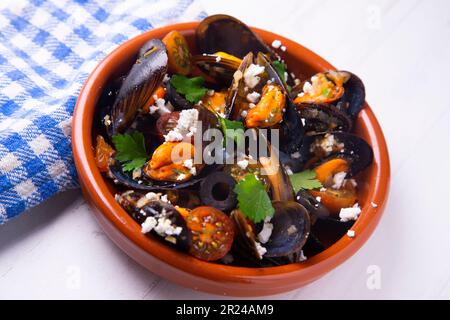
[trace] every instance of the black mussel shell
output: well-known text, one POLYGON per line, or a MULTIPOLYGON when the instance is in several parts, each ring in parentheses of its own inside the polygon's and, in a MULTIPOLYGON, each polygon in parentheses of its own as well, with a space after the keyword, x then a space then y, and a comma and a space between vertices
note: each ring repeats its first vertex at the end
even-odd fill
POLYGON ((243 109, 243 105, 247 103, 246 98, 247 93, 244 89, 245 87, 244 80, 243 76, 247 67, 253 63, 253 53, 249 52, 243 59, 238 69, 240 72, 240 77, 234 77, 228 92, 225 111, 225 117, 234 120, 242 120, 241 113, 243 109))
POLYGON ((169 81, 165 84, 166 90, 166 94, 165 98, 171 103, 175 110, 180 110, 191 109, 193 108, 193 104, 186 100, 184 96, 180 95, 169 81))
POLYGON ((327 248, 335 243, 340 239, 347 234, 348 230, 352 227, 355 221, 342 222, 337 219, 330 218, 323 219, 318 219, 312 227, 311 232, 319 243, 326 248, 327 248))
POLYGON ((304 137, 303 143, 299 152, 300 156, 299 160, 305 163, 309 160, 316 158, 313 145, 318 141, 325 138, 328 135, 334 135, 334 140, 336 145, 341 145, 342 147, 322 157, 317 159, 313 165, 316 166, 333 158, 343 158, 349 161, 350 165, 350 171, 348 174, 349 177, 355 176, 369 166, 373 160, 373 151, 371 146, 362 138, 353 134, 341 132, 331 132, 333 133, 318 134, 304 137))
POLYGON ((186 224, 186 221, 173 205, 159 200, 150 200, 146 198, 146 196, 134 191, 127 191, 124 193, 116 196, 118 202, 132 217, 137 223, 141 224, 149 217, 153 217, 156 219, 163 217, 170 220, 171 224, 181 228, 182 230, 179 235, 172 235, 173 238, 176 239, 176 243, 171 242, 164 236, 162 236, 153 230, 150 233, 160 239, 166 239, 165 243, 175 247, 183 251, 188 251, 192 243, 191 234, 186 224), (140 194, 142 196, 138 198, 140 194))
POLYGON ((159 39, 153 39, 146 43, 141 49, 137 60, 124 80, 111 111, 111 126, 109 127, 111 136, 119 133, 123 133, 134 120, 137 114, 139 109, 143 107, 150 98, 154 90, 161 84, 168 67, 168 58, 165 46, 159 39))
POLYGON ((228 86, 232 81, 235 71, 239 68, 240 62, 233 60, 221 57, 219 61, 217 61, 218 56, 214 55, 202 54, 204 55, 197 55, 193 57, 193 60, 198 67, 204 72, 213 78, 217 83, 228 86))
POLYGON ((352 128, 352 120, 342 111, 341 111, 336 107, 330 104, 317 104, 303 103, 295 106, 301 118, 305 119, 305 130, 307 134, 337 131, 349 132, 352 128))
POLYGON ((326 218, 330 216, 328 209, 321 203, 317 201, 315 197, 311 195, 308 191, 301 189, 296 196, 296 201, 306 208, 310 215, 313 225, 317 219, 322 219, 326 218))
POLYGON ((259 52, 268 53, 273 54, 271 48, 264 43, 249 27, 239 20, 233 17, 226 15, 220 14, 218 15, 213 15, 206 18, 200 23, 196 30, 197 46, 200 52, 212 54, 221 51, 242 58, 250 52, 256 55, 259 52))
POLYGON ((280 124, 280 142, 281 140, 280 150, 288 154, 291 154, 299 150, 304 134, 304 128, 300 116, 297 112, 294 104, 288 92, 285 82, 281 79, 268 58, 259 52, 257 59, 258 64, 265 66, 269 80, 283 88, 286 98, 286 102, 285 111, 283 115, 283 120, 280 124))
POLYGON ((281 257, 291 255, 289 254, 300 252, 308 237, 310 232, 310 218, 307 210, 303 206, 296 202, 290 201, 288 202, 274 201, 273 206, 275 210, 275 213, 271 221, 273 228, 272 234, 268 242, 264 245, 267 251, 264 257, 281 257))
POLYGON ((203 169, 199 175, 194 177, 190 180, 183 182, 179 183, 171 182, 166 182, 154 181, 147 177, 142 172, 142 178, 138 180, 133 179, 130 175, 126 173, 122 170, 122 166, 118 160, 111 158, 109 165, 109 174, 116 184, 121 185, 127 188, 143 191, 156 191, 178 189, 182 189, 194 186, 202 180, 213 168, 213 166, 208 166, 203 169), (140 183, 137 181, 143 181, 140 183))
POLYGON ((201 182, 199 191, 199 195, 202 203, 208 206, 214 207, 222 211, 228 211, 235 208, 237 203, 236 195, 233 190, 236 183, 234 179, 228 174, 222 171, 218 171, 209 175, 201 182))
POLYGON ((364 106, 365 102, 365 87, 362 81, 359 77, 352 73, 344 71, 350 74, 350 78, 344 85, 344 94, 337 103, 336 106, 339 109, 345 112, 354 120, 358 114, 364 106))

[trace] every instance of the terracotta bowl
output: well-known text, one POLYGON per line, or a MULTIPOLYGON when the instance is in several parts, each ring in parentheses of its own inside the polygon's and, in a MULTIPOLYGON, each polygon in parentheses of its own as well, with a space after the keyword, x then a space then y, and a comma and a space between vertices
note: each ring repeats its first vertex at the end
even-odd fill
MULTIPOLYGON (((94 109, 105 84, 116 76, 124 73, 130 67, 139 48, 150 38, 161 38, 172 30, 178 30, 184 34, 194 48, 194 31, 198 23, 193 22, 173 25, 149 31, 130 40, 120 46, 101 61, 86 81, 78 99, 73 118, 73 150, 80 183, 86 199, 92 205, 96 218, 107 235, 127 254, 150 271, 181 285, 195 289, 221 295, 244 296, 260 296, 286 292, 303 286, 319 278, 352 256, 367 240, 374 230, 381 217, 387 200, 390 176, 390 167, 387 146, 381 129, 370 107, 367 104, 357 118, 356 132, 366 139, 373 148, 375 161, 365 174, 365 183, 360 184, 360 203, 362 207, 362 213, 352 229, 357 233, 355 238, 344 237, 326 250, 302 263, 266 268, 252 268, 228 266, 200 261, 184 253, 178 252, 159 242, 143 235, 140 231, 140 227, 119 205, 114 199, 114 190, 97 169, 94 161, 92 127, 94 109), (372 207, 371 202, 377 203, 378 207, 372 207)), ((295 42, 270 32, 255 28, 253 29, 267 44, 278 38, 287 48, 285 59, 291 70, 304 76, 335 68, 322 58, 295 42)))

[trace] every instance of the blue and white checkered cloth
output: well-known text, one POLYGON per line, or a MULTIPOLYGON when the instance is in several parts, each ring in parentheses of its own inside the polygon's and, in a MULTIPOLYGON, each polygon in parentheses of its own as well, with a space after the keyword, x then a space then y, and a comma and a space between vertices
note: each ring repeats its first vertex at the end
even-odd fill
POLYGON ((108 1, 86 0, 71 1, 55 0, 17 0, 9 1, 1 0, 0 7, 0 224, 47 199, 60 191, 78 187, 77 178, 72 156, 70 137, 72 114, 79 91, 84 81, 101 58, 127 39, 152 28, 174 22, 200 19, 206 16, 198 3, 193 0, 118 0, 108 1))

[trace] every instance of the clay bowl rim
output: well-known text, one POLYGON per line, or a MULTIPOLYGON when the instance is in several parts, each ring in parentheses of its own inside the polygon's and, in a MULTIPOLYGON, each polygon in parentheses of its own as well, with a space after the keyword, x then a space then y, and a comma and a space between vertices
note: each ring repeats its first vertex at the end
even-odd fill
MULTIPOLYGON (((202 261, 184 253, 172 249, 158 241, 145 236, 141 233, 137 224, 118 204, 109 190, 101 174, 95 165, 91 135, 93 112, 98 97, 109 73, 108 68, 117 59, 123 59, 127 52, 136 45, 159 34, 163 35, 172 30, 187 31, 194 31, 199 22, 185 22, 151 30, 132 38, 119 46, 104 58, 90 74, 80 92, 73 115, 72 144, 77 172, 91 201, 115 227, 120 232, 142 250, 167 264, 199 277, 227 282, 243 282, 271 276, 274 280, 291 277, 311 281, 332 270, 359 250, 373 232, 383 213, 389 192, 390 166, 387 146, 380 126, 368 103, 358 116, 358 121, 364 124, 374 151, 374 162, 378 164, 373 174, 375 178, 369 188, 368 199, 362 209, 362 213, 352 228, 356 234, 355 239, 345 236, 326 250, 304 262, 272 267, 256 268, 229 266, 202 261), (377 203, 377 208, 371 207, 370 202, 377 203)), ((251 28, 267 42, 278 38, 291 50, 296 58, 321 70, 335 69, 332 65, 310 50, 295 42, 277 34, 257 28, 251 28)))

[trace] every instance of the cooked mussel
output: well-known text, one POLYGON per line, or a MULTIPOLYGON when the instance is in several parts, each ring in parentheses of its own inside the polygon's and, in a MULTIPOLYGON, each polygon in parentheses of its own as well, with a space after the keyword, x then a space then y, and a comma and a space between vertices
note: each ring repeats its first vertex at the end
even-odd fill
POLYGON ((183 251, 188 251, 192 244, 191 234, 187 227, 185 220, 182 215, 178 212, 174 206, 161 200, 157 194, 146 195, 133 191, 126 191, 125 193, 116 195, 117 202, 142 226, 142 233, 154 235, 183 251))
POLYGON ((324 73, 319 73, 311 77, 311 79, 303 82, 293 88, 291 95, 294 99, 295 105, 308 104, 322 104, 333 105, 339 110, 347 115, 353 120, 364 106, 365 98, 365 88, 363 83, 359 77, 352 73, 347 71, 329 71, 324 73))
POLYGON ((350 168, 349 173, 349 177, 354 176, 369 166, 373 160, 373 151, 370 145, 365 140, 358 136, 353 134, 341 132, 334 132, 330 133, 325 133, 308 136, 304 138, 299 154, 300 156, 299 160, 311 167, 325 161, 335 158, 344 158, 348 160, 350 168))
POLYGON ((115 135, 119 133, 123 133, 134 120, 137 114, 139 109, 143 107, 151 97, 153 92, 162 82, 167 69, 168 59, 166 49, 163 43, 157 39, 153 39, 148 42, 140 49, 138 58, 128 74, 125 78, 122 84, 112 108, 110 117, 111 123, 108 129, 110 135, 115 135))
POLYGON ((194 63, 204 72, 213 78, 217 82, 222 84, 229 85, 233 78, 234 73, 239 67, 241 63, 241 59, 228 54, 221 52, 213 54, 209 54, 197 55, 193 57, 194 63))
POLYGON ((305 133, 309 135, 317 133, 336 131, 340 131, 349 132, 352 127, 352 121, 346 114, 333 105, 329 104, 309 103, 296 104, 296 108, 301 118, 305 119, 305 133))
POLYGON ((200 23, 196 30, 197 46, 200 52, 210 54, 218 52, 225 52, 239 58, 242 58, 250 52, 251 52, 255 55, 260 52, 273 54, 271 48, 264 43, 249 27, 239 20, 227 15, 220 14, 207 17, 200 23))

